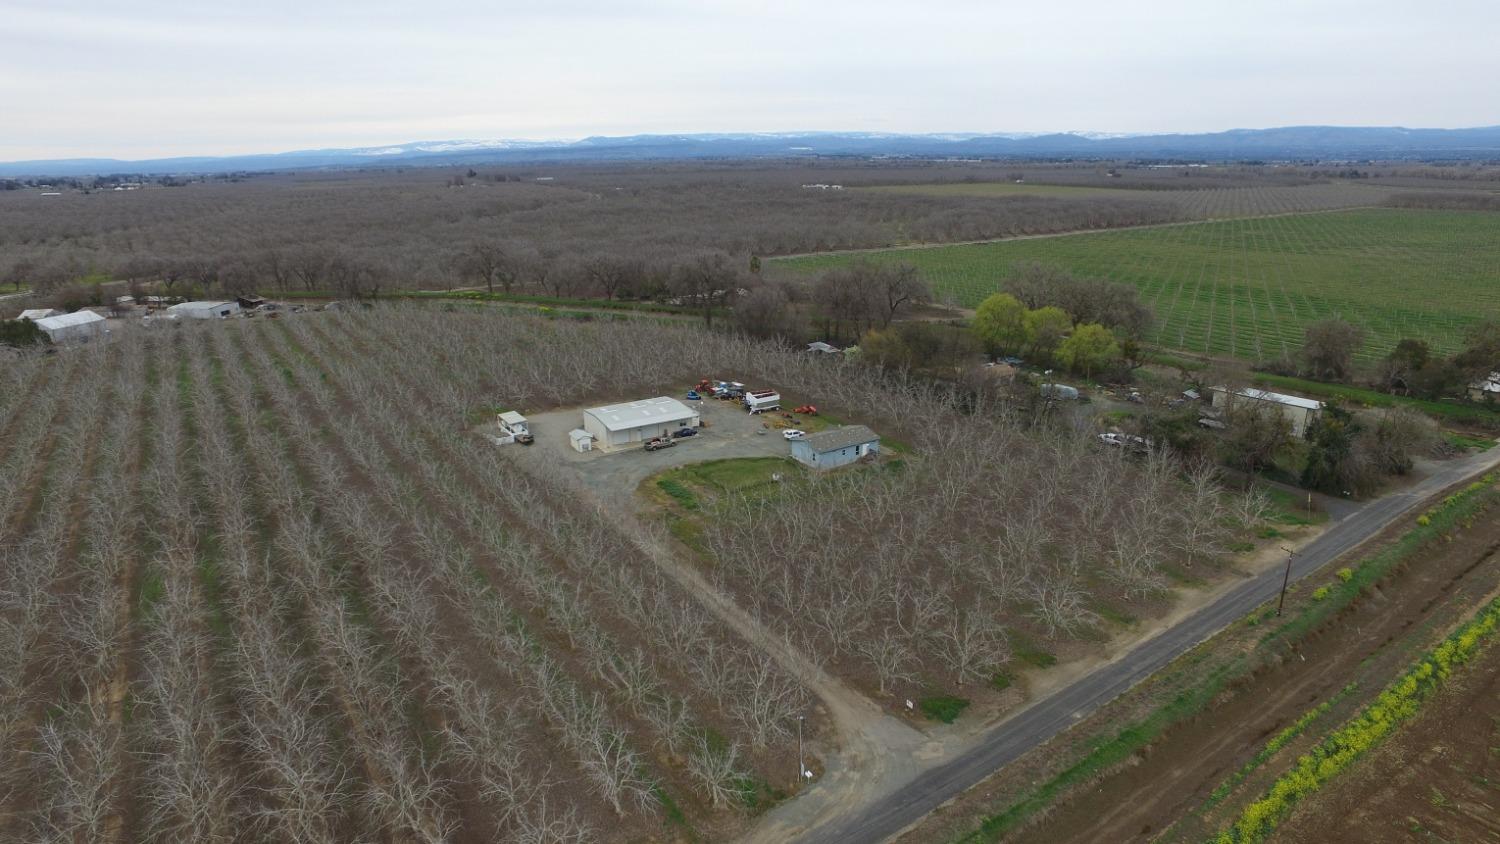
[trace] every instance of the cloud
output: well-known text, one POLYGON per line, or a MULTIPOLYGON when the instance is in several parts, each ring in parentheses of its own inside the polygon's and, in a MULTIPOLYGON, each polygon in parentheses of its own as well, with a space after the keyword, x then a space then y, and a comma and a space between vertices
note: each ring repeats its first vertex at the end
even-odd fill
POLYGON ((981 2, 618 2, 390 2, 333 0, 192 3, 157 0, 11 0, 0 20, 0 159, 240 153, 455 137, 554 137, 668 131, 769 131, 797 129, 920 131, 1191 131, 1304 123, 1456 126, 1498 123, 1491 82, 1500 76, 1500 53, 1489 44, 1500 10, 1477 0, 1431 3, 1420 17, 1396 2, 1262 2, 1250 6, 1165 0, 1148 5, 1086 0, 1019 5, 981 2))

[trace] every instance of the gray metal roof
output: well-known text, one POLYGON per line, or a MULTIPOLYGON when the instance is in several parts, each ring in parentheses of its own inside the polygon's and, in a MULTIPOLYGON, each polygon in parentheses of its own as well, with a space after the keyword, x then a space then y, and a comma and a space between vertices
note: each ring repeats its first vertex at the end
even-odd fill
POLYGON ((40 328, 47 331, 79 325, 101 322, 105 321, 103 317, 91 311, 81 311, 38 319, 33 322, 40 328))
POLYGON ((655 423, 665 423, 685 421, 698 418, 699 413, 671 397, 658 397, 650 399, 587 409, 582 413, 594 416, 609 432, 627 430, 655 423))
POLYGON ((878 441, 879 436, 865 425, 851 425, 830 430, 809 436, 803 440, 817 453, 826 453, 870 442, 878 441))

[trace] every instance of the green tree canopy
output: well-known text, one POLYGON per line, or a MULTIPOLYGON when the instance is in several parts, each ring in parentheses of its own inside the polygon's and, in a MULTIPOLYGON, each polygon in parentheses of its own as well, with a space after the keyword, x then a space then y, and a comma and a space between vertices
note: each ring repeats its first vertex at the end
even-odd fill
POLYGON ((1058 347, 1057 355, 1060 362, 1069 369, 1088 377, 1117 363, 1120 357, 1120 346, 1112 332, 1100 324, 1086 324, 1078 327, 1058 347))
POLYGON ((1028 337, 1026 326, 1027 308, 1017 298, 1007 293, 997 293, 988 297, 978 306, 971 327, 976 338, 990 351, 1020 352, 1027 345, 1028 337))
POLYGON ((1027 312, 1025 322, 1028 345, 1034 355, 1046 359, 1051 357, 1068 333, 1072 326, 1072 320, 1068 313, 1059 307, 1049 306, 1027 312))

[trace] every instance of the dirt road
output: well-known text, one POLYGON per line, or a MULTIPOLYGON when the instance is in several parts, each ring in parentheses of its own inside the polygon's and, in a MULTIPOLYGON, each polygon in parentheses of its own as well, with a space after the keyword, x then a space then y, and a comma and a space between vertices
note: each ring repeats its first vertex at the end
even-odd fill
MULTIPOLYGON (((1277 594, 1281 584, 1281 572, 1269 571, 1238 586, 1174 626, 1138 644, 1123 657, 1097 669, 1050 696, 1036 701, 980 736, 967 748, 950 751, 921 773, 889 791, 873 791, 864 796, 862 809, 847 811, 847 801, 820 810, 809 804, 821 798, 816 789, 768 815, 761 826, 786 830, 786 840, 823 844, 884 841, 892 838, 942 804, 1054 736, 1277 594), (800 828, 781 822, 787 818, 812 818, 800 828)), ((1305 577, 1377 534, 1380 530, 1446 488, 1500 464, 1500 448, 1451 462, 1416 485, 1370 502, 1329 529, 1294 559, 1292 578, 1305 577)))

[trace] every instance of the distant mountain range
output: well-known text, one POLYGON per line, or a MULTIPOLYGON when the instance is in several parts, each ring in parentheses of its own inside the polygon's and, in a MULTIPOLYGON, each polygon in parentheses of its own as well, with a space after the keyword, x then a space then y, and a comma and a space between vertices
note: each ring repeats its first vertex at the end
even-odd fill
POLYGON ((567 141, 480 140, 427 141, 366 148, 306 150, 271 154, 212 157, 186 157, 133 161, 110 159, 64 159, 0 163, 0 176, 72 176, 121 173, 177 174, 333 168, 564 163, 616 161, 817 157, 821 156, 1056 159, 1063 158, 1172 160, 1176 161, 1432 159, 1500 159, 1500 126, 1462 129, 1411 129, 1396 127, 1300 126, 1193 134, 1118 134, 1093 132, 897 134, 861 132, 812 132, 646 135, 589 138, 567 141))

